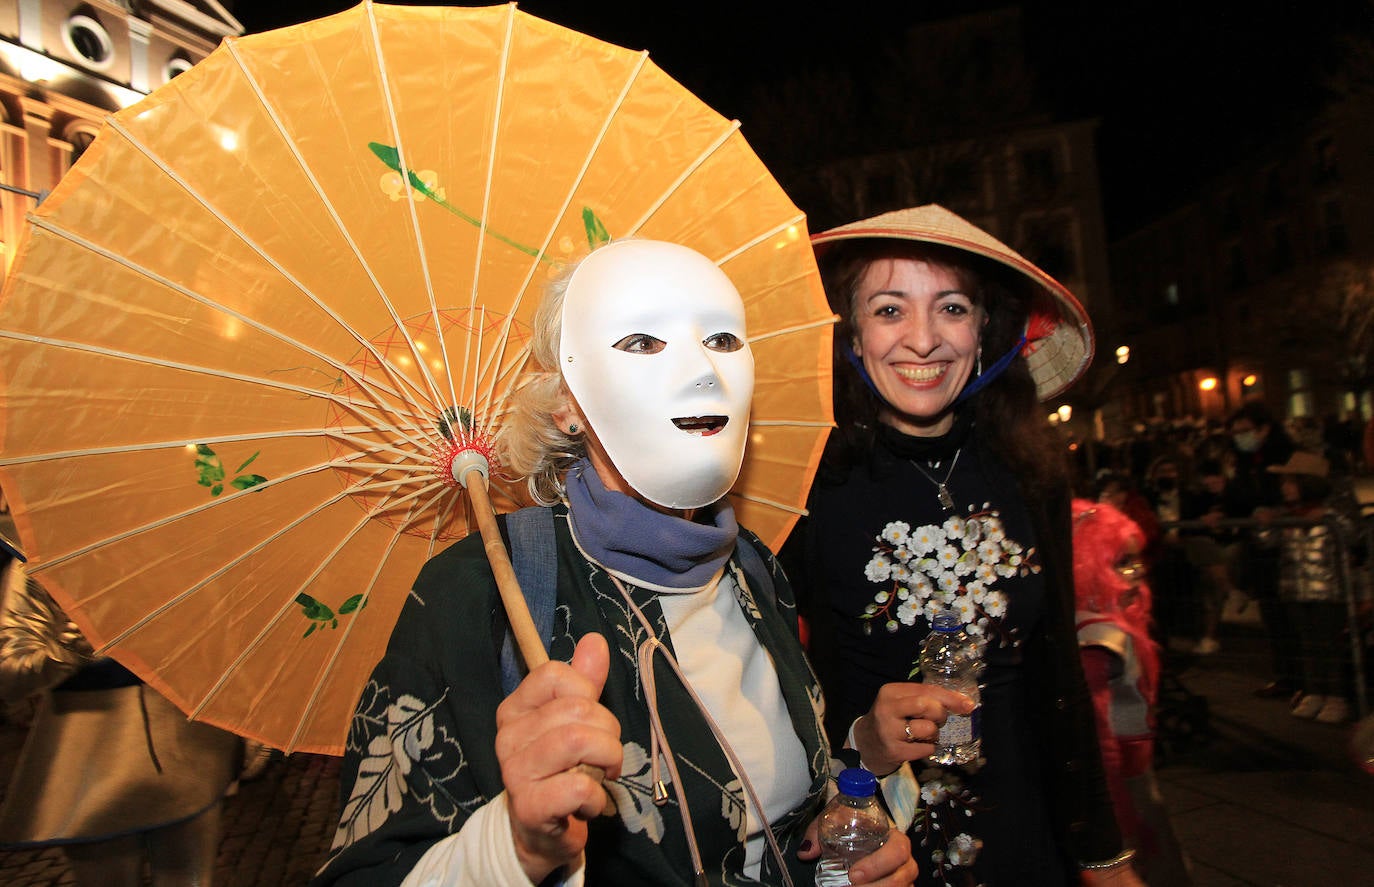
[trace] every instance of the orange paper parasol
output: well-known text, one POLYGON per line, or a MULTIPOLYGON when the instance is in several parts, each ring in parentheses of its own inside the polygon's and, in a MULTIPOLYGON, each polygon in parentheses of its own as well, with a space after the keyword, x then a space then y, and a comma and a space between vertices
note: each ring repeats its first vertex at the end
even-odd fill
MULTIPOLYGON (((425 559, 474 528, 476 508, 449 471, 454 450, 485 450, 503 425, 505 397, 523 383, 529 321, 547 278, 609 236, 638 236, 685 243, 718 262, 744 295, 758 374, 745 467, 731 496, 741 521, 776 546, 799 514, 829 425, 830 321, 802 218, 737 130, 639 54, 506 8, 385 7, 366 4, 336 16, 227 42, 202 63, 112 119, 78 163, 32 217, 0 305, 0 375, 3 427, 0 484, 12 502, 33 575, 45 583, 97 646, 110 652, 193 716, 286 749, 339 753, 359 690, 383 649, 406 592, 425 559)), ((490 493, 499 511, 523 505, 523 482, 502 482, 496 465, 490 493)))

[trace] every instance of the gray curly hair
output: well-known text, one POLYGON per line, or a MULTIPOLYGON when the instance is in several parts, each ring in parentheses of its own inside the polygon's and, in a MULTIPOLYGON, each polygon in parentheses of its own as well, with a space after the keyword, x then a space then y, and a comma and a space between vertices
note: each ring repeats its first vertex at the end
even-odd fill
POLYGON ((569 282, 578 264, 572 264, 549 283, 533 318, 531 353, 535 368, 527 373, 529 380, 513 393, 505 423, 496 441, 499 458, 513 476, 525 476, 530 493, 540 504, 549 505, 561 500, 565 491, 563 478, 569 468, 586 455, 586 435, 567 435, 552 415, 570 399, 559 369, 559 352, 564 302, 569 282))

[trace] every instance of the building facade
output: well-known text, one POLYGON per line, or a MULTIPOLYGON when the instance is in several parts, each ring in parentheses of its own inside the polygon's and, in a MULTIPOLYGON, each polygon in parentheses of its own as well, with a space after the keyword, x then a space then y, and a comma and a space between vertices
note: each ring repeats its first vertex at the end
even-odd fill
MULTIPOLYGON (((908 79, 890 84, 894 96, 880 111, 882 125, 899 144, 885 151, 856 152, 793 172, 783 169, 778 173, 790 195, 806 213, 813 231, 909 206, 937 202, 968 219, 1026 256, 1070 289, 1086 307, 1098 330, 1112 328, 1107 239, 1096 150, 1097 120, 1056 120, 1036 97, 1024 55, 1021 15, 1016 9, 1003 9, 915 26, 906 35, 901 57, 908 79), (924 88, 930 82, 942 83, 938 92, 924 88)), ((1070 419, 1079 439, 1094 435, 1110 405, 1098 396, 1100 383, 1091 375, 1045 409, 1070 419)), ((1103 349, 1116 344, 1099 340, 1097 366, 1104 361, 1103 349)))
POLYGON ((1374 315, 1374 122, 1359 102, 1347 101, 1329 107, 1301 131, 1277 139, 1204 185, 1195 199, 1111 245, 1115 333, 1132 351, 1121 389, 1128 415, 1139 420, 1200 416, 1219 420, 1246 399, 1262 398, 1276 415, 1371 418, 1370 326, 1374 315))
POLYGON ((24 225, 24 216, 41 196, 52 189, 98 133, 106 115, 132 104, 208 55, 224 37, 241 34, 244 28, 222 4, 207 0, 0 0, 0 186, 0 244, 7 272, 24 225))

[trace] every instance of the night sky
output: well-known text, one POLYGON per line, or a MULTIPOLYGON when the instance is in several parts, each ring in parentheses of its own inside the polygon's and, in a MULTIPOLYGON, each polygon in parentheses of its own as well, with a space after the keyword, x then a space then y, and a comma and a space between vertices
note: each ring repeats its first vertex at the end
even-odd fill
MULTIPOLYGON (((1042 94, 1057 119, 1097 118, 1105 208, 1112 235, 1120 235, 1186 196, 1195 184, 1267 138, 1285 131, 1314 100, 1324 71, 1332 64, 1334 37, 1374 28, 1374 0, 1024 0, 883 0, 879 2, 821 0, 822 14, 801 14, 806 0, 700 0, 678 3, 671 0, 527 0, 520 9, 632 49, 647 49, 655 62, 725 116, 740 118, 745 136, 750 136, 749 103, 756 85, 777 83, 793 72, 819 67, 873 70, 878 41, 913 22, 1019 4, 1028 40, 1028 56, 1042 94)), ((251 32, 290 24, 353 6, 352 0, 237 0, 234 12, 251 32)))

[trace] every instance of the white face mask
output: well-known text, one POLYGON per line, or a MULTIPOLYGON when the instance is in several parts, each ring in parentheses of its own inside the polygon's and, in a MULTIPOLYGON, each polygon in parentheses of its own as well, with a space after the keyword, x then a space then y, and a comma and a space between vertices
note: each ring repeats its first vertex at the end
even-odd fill
POLYGON ((1257 452, 1261 444, 1261 440, 1258 431, 1252 430, 1237 432, 1233 435, 1233 439, 1238 450, 1245 453, 1252 453, 1257 452))
POLYGON ((741 468, 754 382, 753 357, 746 340, 743 301, 726 275, 711 261, 688 247, 658 241, 623 241, 597 249, 575 270, 564 298, 559 363, 567 386, 619 474, 645 499, 671 510, 697 508, 718 500, 733 485, 741 468))

